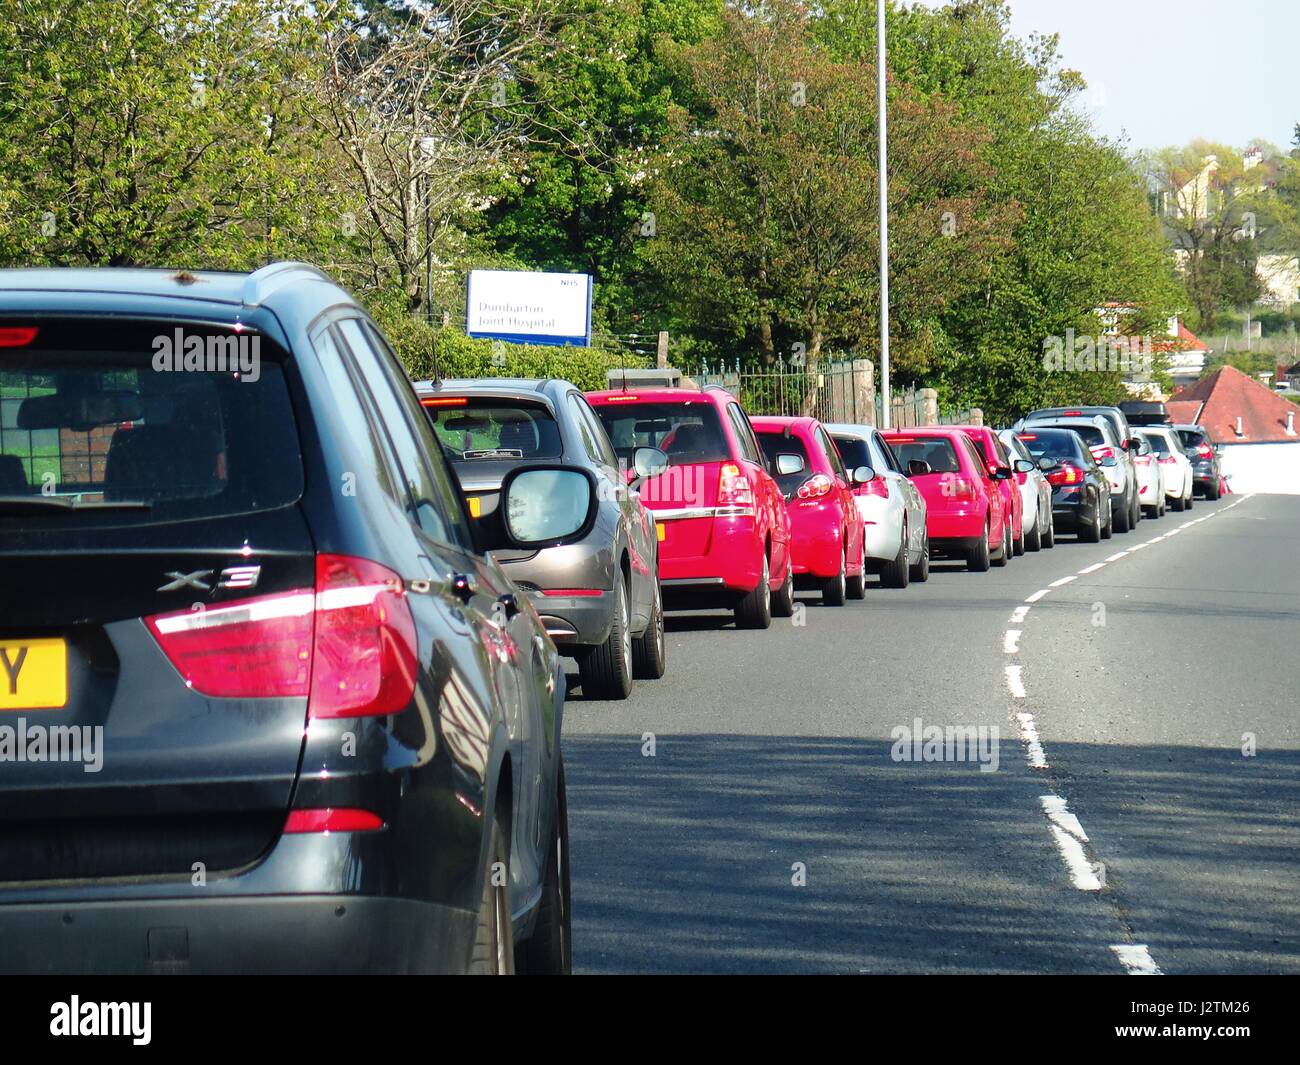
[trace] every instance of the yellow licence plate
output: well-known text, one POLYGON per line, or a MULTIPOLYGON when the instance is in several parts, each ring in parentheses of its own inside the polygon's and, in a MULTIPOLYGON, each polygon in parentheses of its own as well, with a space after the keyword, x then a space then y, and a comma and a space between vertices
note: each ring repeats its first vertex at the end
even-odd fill
POLYGON ((476 519, 481 517, 481 498, 477 496, 467 496, 468 509, 471 517, 476 519))
POLYGON ((666 540, 666 524, 658 521, 656 524, 656 530, 657 540, 661 542, 666 540))
POLYGON ((0 640, 0 711, 34 709, 55 709, 63 707, 67 700, 67 656, 65 640, 56 638, 0 640))

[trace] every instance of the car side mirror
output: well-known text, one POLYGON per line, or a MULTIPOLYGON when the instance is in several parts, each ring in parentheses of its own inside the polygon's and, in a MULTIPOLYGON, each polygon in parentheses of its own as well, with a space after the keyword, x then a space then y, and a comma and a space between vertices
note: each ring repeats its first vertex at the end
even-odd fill
POLYGON ((1139 438, 1133 437, 1128 440, 1125 445, 1126 449, 1140 450, 1142 442, 1139 438))
POLYGON ((644 479, 661 475, 670 467, 670 461, 668 455, 660 449, 655 447, 644 446, 636 448, 633 458, 633 466, 638 478, 644 479))
POLYGON ((536 550, 582 539, 594 524, 599 504, 597 485, 594 475, 582 468, 553 464, 518 466, 507 473, 501 486, 501 503, 494 512, 498 516, 500 528, 484 539, 505 541, 486 545, 489 549, 500 547, 529 550, 536 550))
POLYGON ((1038 468, 1044 472, 1048 472, 1057 468, 1058 464, 1055 460, 1047 456, 1041 456, 1038 461, 1038 468))
POLYGON ((789 453, 779 453, 776 458, 776 469, 778 474, 784 476, 794 475, 803 472, 805 468, 805 463, 802 456, 789 453))
POLYGON ((1012 471, 1009 467, 1001 466, 997 466, 990 464, 988 468, 989 477, 993 480, 1000 481, 1009 479, 1012 475, 1012 471))
POLYGON ((876 473, 870 466, 865 465, 854 468, 850 473, 851 483, 856 485, 865 484, 876 478, 876 473))
POLYGON ((1036 467, 1034 463, 1028 460, 1022 459, 1017 459, 1014 464, 1015 471, 1019 473, 1028 473, 1034 471, 1036 467))
POLYGON ((931 466, 927 461, 917 459, 913 459, 908 461, 908 477, 915 477, 933 473, 931 466))

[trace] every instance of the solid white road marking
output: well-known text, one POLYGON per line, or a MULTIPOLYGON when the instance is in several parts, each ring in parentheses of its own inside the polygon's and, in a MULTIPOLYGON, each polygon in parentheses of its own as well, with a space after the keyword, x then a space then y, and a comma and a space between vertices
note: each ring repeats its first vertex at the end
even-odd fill
POLYGON ((1018 652, 1017 644, 1022 630, 1016 629, 1011 629, 1006 631, 1004 638, 1004 653, 1009 654, 1014 654, 1018 652))
POLYGON ((1164 975, 1151 957, 1147 944, 1116 944, 1110 948, 1116 955, 1121 964, 1129 975, 1164 975))
POLYGON ((1053 588, 1062 586, 1077 579, 1077 575, 1069 575, 1051 583, 1049 587, 1053 588))
POLYGON ((1022 699, 1026 697, 1026 693, 1021 676, 1021 665, 1010 665, 1005 667, 1005 675, 1008 688, 1012 697, 1022 699))
POLYGON ((1089 574, 1097 571, 1104 567, 1105 563, 1103 562, 1099 562, 1083 569, 1077 574, 1080 576, 1089 574))

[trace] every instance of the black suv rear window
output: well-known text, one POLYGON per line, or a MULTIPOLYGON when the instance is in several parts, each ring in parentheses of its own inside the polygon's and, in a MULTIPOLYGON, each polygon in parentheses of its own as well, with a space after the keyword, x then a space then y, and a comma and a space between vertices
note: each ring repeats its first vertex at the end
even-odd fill
POLYGON ((544 405, 497 398, 447 397, 425 397, 422 402, 431 418, 435 433, 447 458, 454 462, 560 458, 562 454, 562 442, 558 425, 549 409, 544 405))
POLYGON ((176 322, 125 323, 76 321, 33 323, 36 333, 26 344, 0 347, 0 522, 13 528, 63 521, 146 524, 215 517, 275 508, 295 502, 302 495, 304 480, 302 457, 279 348, 254 333, 176 322), (180 358, 167 355, 179 345, 180 358))
POLYGON ((732 457, 716 408, 709 401, 685 401, 677 403, 644 403, 622 402, 596 405, 595 409, 620 459, 626 460, 630 468, 636 448, 646 446, 656 447, 666 452, 672 465, 727 461, 732 457))
POLYGON ((1020 434, 1018 438, 1035 458, 1047 457, 1057 460, 1078 460, 1085 457, 1080 438, 1074 431, 1062 429, 1030 429, 1020 434))

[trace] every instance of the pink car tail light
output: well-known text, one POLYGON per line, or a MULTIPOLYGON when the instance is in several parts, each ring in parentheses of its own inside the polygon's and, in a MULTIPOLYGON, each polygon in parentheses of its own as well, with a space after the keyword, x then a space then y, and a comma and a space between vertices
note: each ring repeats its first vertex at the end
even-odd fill
POLYGON ((721 465, 718 498, 718 506, 739 506, 752 507, 754 503, 754 493, 749 481, 737 464, 728 462, 721 465))
POLYGON ((834 486, 832 480, 825 474, 816 474, 803 483, 798 489, 796 495, 800 499, 807 500, 819 498, 828 495, 834 486))

